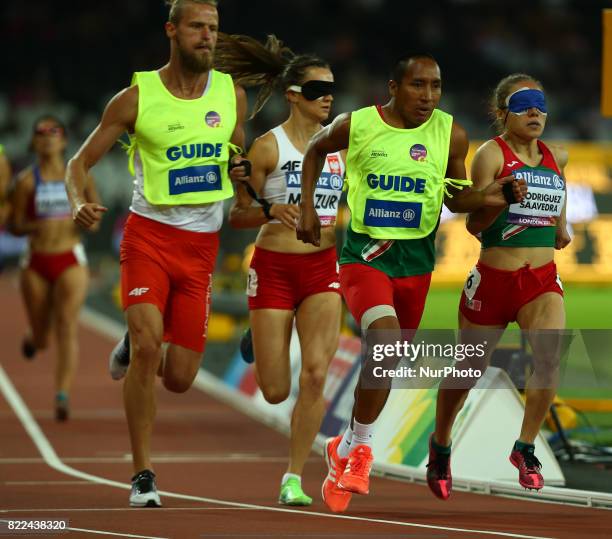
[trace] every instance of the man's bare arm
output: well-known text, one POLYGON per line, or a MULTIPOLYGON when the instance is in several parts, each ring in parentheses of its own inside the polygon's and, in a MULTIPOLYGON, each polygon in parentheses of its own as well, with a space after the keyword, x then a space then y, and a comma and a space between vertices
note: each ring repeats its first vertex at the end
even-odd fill
POLYGON ((243 87, 235 84, 236 102, 236 109, 237 115, 236 124, 230 140, 234 144, 240 147, 244 151, 246 151, 245 144, 245 134, 244 127, 247 109, 247 100, 246 93, 243 87))
MULTIPOLYGON (((446 177, 454 179, 467 179, 467 174, 465 166, 465 161, 469 147, 469 140, 465 129, 455 122, 452 124, 451 138, 449 152, 449 157, 447 165, 446 177)), ((465 188, 461 190, 451 187, 449 189, 453 197, 445 196, 444 202, 448 209, 455 213, 460 212, 472 211, 476 207, 482 206, 483 202, 483 194, 479 191, 475 191, 469 188, 465 188)))
POLYGON ((65 182, 68 195, 73 211, 73 219, 81 226, 87 229, 101 219, 101 214, 107 209, 96 202, 88 202, 85 194, 89 171, 110 149, 124 132, 133 132, 138 110, 138 86, 133 86, 122 91, 112 98, 105 109, 101 121, 68 164, 65 182))
POLYGON ((301 179, 301 202, 302 206, 313 205, 313 197, 316 184, 319 178, 325 163, 325 159, 328 154, 340 151, 348 148, 349 143, 351 114, 347 113, 340 115, 328 126, 321 130, 312 137, 307 146, 303 160, 301 179))
MULTIPOLYGON (((474 212, 486 207, 505 207, 507 203, 503 193, 503 184, 512 183, 512 191, 515 200, 520 202, 527 192, 525 180, 516 181, 512 175, 503 178, 493 179, 490 184, 479 190, 467 188, 461 190, 450 188, 452 197, 446 196, 444 202, 448 209, 455 213, 474 212)), ((461 126, 455 122, 452 128, 448 162, 446 174, 447 178, 466 179, 465 160, 469 146, 467 134, 461 126)))
POLYGON ((326 156, 331 153, 347 149, 349 145, 351 114, 346 113, 338 116, 331 124, 314 135, 308 145, 303 159, 301 179, 301 211, 297 229, 297 239, 318 246, 320 242, 320 223, 314 205, 314 193, 315 187, 324 165, 326 156))

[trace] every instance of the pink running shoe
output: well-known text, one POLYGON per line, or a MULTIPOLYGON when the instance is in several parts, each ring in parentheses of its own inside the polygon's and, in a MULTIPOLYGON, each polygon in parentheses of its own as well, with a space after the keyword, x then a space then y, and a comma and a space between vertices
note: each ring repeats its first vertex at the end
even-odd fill
POLYGON ((447 500, 450 496, 452 489, 452 479, 450 461, 450 454, 441 454, 436 451, 432 444, 433 433, 429 439, 429 461, 427 465, 427 482, 430 489, 435 496, 443 500, 447 500))
POLYGON ((542 466, 540 462, 534 455, 534 447, 530 446, 521 451, 513 449, 509 458, 510 462, 519 470, 519 483, 526 489, 530 489, 540 490, 544 485, 544 479, 540 472, 542 466))

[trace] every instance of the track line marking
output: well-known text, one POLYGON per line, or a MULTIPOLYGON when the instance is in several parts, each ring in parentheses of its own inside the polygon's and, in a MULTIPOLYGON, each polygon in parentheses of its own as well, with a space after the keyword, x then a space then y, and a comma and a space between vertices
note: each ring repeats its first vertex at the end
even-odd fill
POLYGON ((51 486, 74 485, 92 485, 92 483, 87 481, 79 481, 60 480, 56 481, 5 481, 3 484, 13 486, 51 486))
MULTIPOLYGON (((123 507, 119 508, 75 508, 63 509, 57 508, 35 509, 21 509, 17 508, 11 509, 4 509, 0 510, 0 513, 18 513, 57 512, 111 512, 130 511, 133 513, 136 509, 129 507, 123 507)), ((171 511, 253 511, 259 509, 236 507, 201 507, 164 507, 156 508, 155 513, 171 511)))
MULTIPOLYGON (((143 539, 169 539, 169 538, 150 536, 138 535, 134 534, 113 532, 101 530, 97 530, 78 528, 68 526, 63 530, 70 531, 79 531, 87 533, 105 535, 109 535, 123 537, 143 539)), ((33 534, 36 535, 40 534, 43 535, 55 534, 55 532, 46 533, 42 530, 38 530, 33 534)), ((8 522, 11 520, 5 519, 0 519, 0 522, 8 522)), ((22 534, 17 533, 18 536, 22 534)), ((1 535, 7 535, 5 533, 1 535)))
MULTIPOLYGON (((67 465, 59 458, 54 449, 31 414, 27 406, 0 364, 0 388, 7 402, 12 408, 44 459, 51 468, 70 476, 113 487, 129 490, 130 485, 83 472, 67 465)), ((278 512, 362 522, 376 523, 406 527, 483 535, 489 535, 527 539, 554 539, 549 537, 534 536, 505 532, 457 528, 390 520, 315 512, 242 503, 189 495, 165 491, 159 491, 160 495, 172 498, 193 501, 216 504, 232 507, 238 507, 256 509, 264 511, 278 512)))
POLYGON ((148 536, 132 534, 111 532, 107 531, 86 529, 80 528, 68 527, 67 530, 74 531, 78 531, 86 533, 104 535, 109 535, 113 536, 133 538, 148 539, 168 539, 170 538, 152 536, 148 536))
MULTIPOLYGON (((273 463, 286 462, 288 457, 235 457, 229 456, 225 457, 219 456, 178 456, 153 456, 151 460, 155 463, 173 464, 174 463, 209 463, 224 464, 247 463, 273 463)), ((123 457, 67 457, 63 459, 63 463, 68 463, 77 464, 81 463, 90 464, 120 464, 131 463, 131 455, 123 457)), ((29 458, 0 458, 0 465, 5 464, 28 464, 45 463, 45 459, 35 457, 29 458)), ((310 458, 306 462, 313 462, 318 461, 318 459, 310 458)))

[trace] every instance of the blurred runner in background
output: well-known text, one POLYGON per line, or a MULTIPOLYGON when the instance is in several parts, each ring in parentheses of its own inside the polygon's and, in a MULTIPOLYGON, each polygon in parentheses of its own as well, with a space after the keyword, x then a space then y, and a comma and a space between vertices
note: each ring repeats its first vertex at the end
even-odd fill
MULTIPOLYGON (((41 117, 34 125, 31 147, 36 155, 36 163, 19 174, 11 196, 11 231, 17 235, 27 235, 30 241, 21 261, 21 289, 31 331, 23 338, 22 351, 25 358, 32 359, 38 351, 47 348, 51 329, 55 332, 57 346, 55 415, 57 420, 65 421, 69 414, 69 395, 79 359, 78 332, 78 315, 86 296, 88 281, 87 262, 78 227, 72 222, 70 205, 64 182, 66 171, 65 153, 67 142, 66 128, 59 119, 49 115, 41 117)), ((92 176, 88 174, 84 179, 84 198, 91 203, 97 203, 99 199, 92 176)))

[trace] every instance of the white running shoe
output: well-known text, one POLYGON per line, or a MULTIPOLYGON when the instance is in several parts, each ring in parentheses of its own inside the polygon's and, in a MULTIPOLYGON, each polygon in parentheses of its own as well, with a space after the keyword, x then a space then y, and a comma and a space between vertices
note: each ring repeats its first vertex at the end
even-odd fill
POLYGON ((109 371, 113 380, 119 380, 125 377, 129 365, 130 355, 129 347, 125 346, 125 336, 116 344, 109 357, 109 371))
POLYGON ((161 507, 162 505, 156 486, 155 479, 155 474, 151 471, 146 469, 136 474, 132 479, 132 487, 129 499, 130 507, 161 507))

